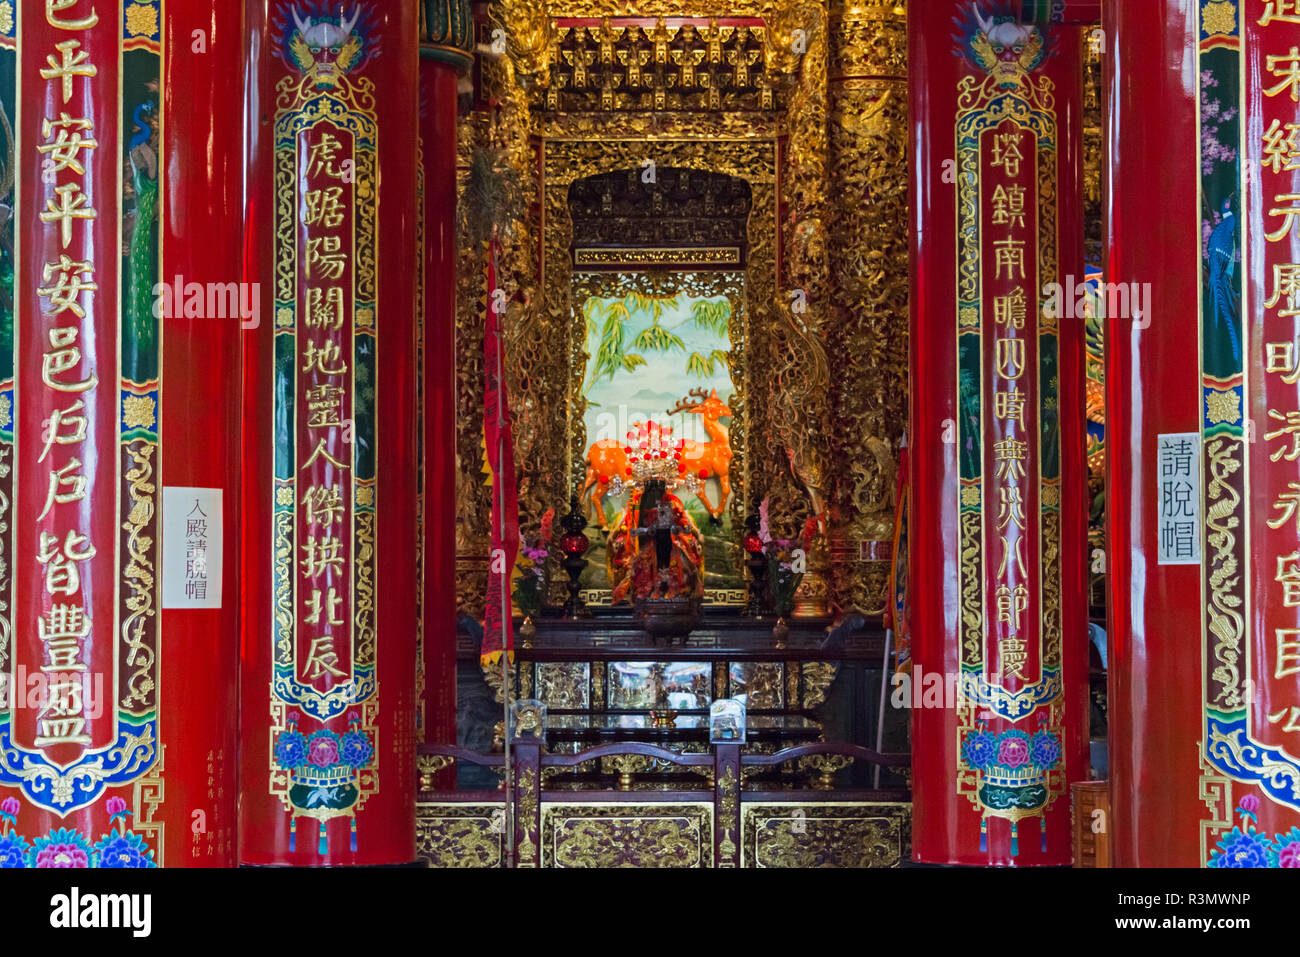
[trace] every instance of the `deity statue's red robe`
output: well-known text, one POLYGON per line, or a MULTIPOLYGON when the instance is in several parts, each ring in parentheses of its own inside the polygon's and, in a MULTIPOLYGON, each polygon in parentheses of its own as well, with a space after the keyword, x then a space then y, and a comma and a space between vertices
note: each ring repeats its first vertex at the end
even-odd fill
POLYGON ((662 494, 659 502, 670 510, 672 528, 666 568, 662 567, 653 532, 658 510, 654 505, 642 510, 643 490, 636 490, 632 494, 618 526, 608 540, 608 568, 613 590, 612 600, 615 604, 649 598, 702 598, 704 590, 703 536, 679 498, 667 491, 662 494))

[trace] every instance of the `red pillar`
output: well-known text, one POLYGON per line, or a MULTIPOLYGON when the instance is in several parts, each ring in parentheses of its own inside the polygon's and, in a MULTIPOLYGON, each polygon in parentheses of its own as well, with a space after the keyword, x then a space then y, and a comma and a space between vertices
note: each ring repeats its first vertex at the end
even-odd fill
POLYGON ((247 341, 245 380, 242 729, 240 861, 252 864, 396 864, 414 860, 415 564, 416 467, 415 374, 417 63, 418 23, 415 0, 381 4, 314 5, 272 0, 249 7, 249 167, 246 276, 261 283, 264 323, 247 341))
MULTIPOLYGON (((181 590, 178 600, 189 608, 164 603, 162 615, 162 739, 166 752, 166 795, 163 817, 179 853, 166 855, 164 865, 195 864, 230 867, 235 863, 238 748, 239 564, 240 360, 244 330, 264 320, 262 314, 251 314, 252 290, 240 289, 240 309, 209 314, 207 289, 231 290, 241 277, 243 159, 242 118, 242 16, 235 4, 197 11, 191 4, 165 3, 161 200, 160 211, 161 281, 173 283, 173 313, 164 318, 161 476, 169 492, 163 504, 167 533, 187 536, 168 562, 190 562, 190 548, 206 529, 222 538, 219 600, 210 581, 181 590), (205 289, 203 317, 179 308, 174 292, 177 275, 205 289), (220 494, 221 513, 204 516, 215 492, 220 494), (176 523, 167 515, 177 509, 176 523)), ((175 573, 196 575, 182 563, 175 573)))
POLYGON ((3 103, 8 190, 0 267, 14 281, 0 308, 0 686, 0 738, 0 865, 135 867, 232 863, 234 841, 236 644, 235 507, 239 318, 213 312, 201 293, 196 308, 181 310, 159 283, 231 283, 238 304, 239 137, 226 135, 238 124, 238 15, 212 10, 201 20, 172 4, 140 3, 123 19, 117 8, 85 1, 68 5, 18 4, 0 23, 0 69, 12 94, 3 103), (204 222, 201 242, 189 232, 204 222))
MULTIPOLYGON (((459 77, 470 66, 471 20, 468 2, 425 3, 420 56, 420 125, 423 259, 417 321, 420 325, 421 525, 422 612, 419 633, 423 687, 418 736, 429 743, 456 743, 456 594, 455 590, 456 466, 456 364, 457 106, 459 77)), ((454 771, 448 768, 441 776, 440 786, 454 783, 454 771)))
POLYGON ((1139 4, 1106 0, 1110 172, 1108 193, 1109 281, 1145 291, 1151 308, 1145 321, 1108 317, 1108 499, 1110 507, 1110 746, 1113 854, 1116 866, 1296 866, 1300 853, 1300 660, 1300 589, 1300 530, 1287 507, 1300 473, 1293 428, 1297 414, 1295 301, 1278 283, 1300 256, 1300 237, 1285 210, 1300 191, 1300 179, 1286 157, 1298 153, 1275 135, 1295 120, 1297 90, 1285 78, 1290 51, 1300 43, 1300 16, 1271 16, 1263 4, 1201 4, 1193 0, 1160 0, 1139 4))
POLYGON ((1083 25, 1088 26, 1097 24, 1101 17, 1101 0, 1021 0, 1023 19, 1028 22, 1083 25))
POLYGON ((956 864, 1057 865, 1070 863, 1068 782, 1086 776, 1086 626, 1082 318, 1075 315, 1075 283, 1082 285, 1080 32, 1076 27, 1033 26, 1005 5, 933 0, 909 24, 914 232, 911 299, 912 557, 914 855, 918 861, 956 864))

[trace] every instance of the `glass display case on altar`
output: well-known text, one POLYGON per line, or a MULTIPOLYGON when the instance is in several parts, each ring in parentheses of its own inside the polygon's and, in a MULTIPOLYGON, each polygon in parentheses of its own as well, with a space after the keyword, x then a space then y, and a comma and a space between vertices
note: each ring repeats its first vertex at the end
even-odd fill
MULTIPOLYGON (((629 611, 603 610, 584 620, 540 619, 527 642, 517 645, 510 673, 512 699, 535 702, 545 710, 544 744, 549 753, 572 754, 601 744, 642 742, 685 752, 707 752, 711 745, 711 710, 720 700, 735 699, 745 708, 743 746, 750 752, 768 754, 799 745, 835 741, 888 751, 905 749, 906 712, 885 708, 884 739, 878 738, 884 632, 855 615, 835 630, 826 619, 793 619, 784 643, 772 638, 772 620, 751 620, 734 611, 709 611, 681 646, 653 647, 629 611)), ((460 638, 460 746, 485 752, 501 749, 502 693, 501 670, 480 667, 475 623, 466 622, 460 638)), ((459 786, 470 789, 494 787, 498 781, 484 770, 461 764, 459 786)), ((555 783, 573 787, 596 786, 600 775, 564 773, 555 783)), ((864 786, 871 772, 865 767, 845 771, 845 781, 864 786)), ((902 784, 902 777, 886 771, 885 783, 902 784)), ((664 768, 663 786, 673 780, 671 770, 664 768)))

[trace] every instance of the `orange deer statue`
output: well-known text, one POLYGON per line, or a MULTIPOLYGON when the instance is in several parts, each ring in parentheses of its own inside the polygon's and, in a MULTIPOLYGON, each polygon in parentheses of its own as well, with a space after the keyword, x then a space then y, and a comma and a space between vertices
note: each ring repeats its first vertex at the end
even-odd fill
MULTIPOLYGON (((687 439, 681 444, 683 474, 695 476, 701 483, 697 496, 715 524, 720 522, 731 491, 729 472, 731 453, 728 429, 717 420, 732 415, 730 408, 718 398, 716 389, 706 394, 705 389, 694 389, 666 413, 671 416, 683 412, 701 415, 704 429, 711 439, 705 443, 687 439), (721 495, 716 508, 710 501, 702 483, 710 478, 718 479, 721 495)), ((629 459, 623 443, 613 440, 601 440, 592 444, 587 455, 587 473, 581 496, 585 500, 589 495, 599 525, 605 527, 607 520, 601 503, 615 477, 625 476, 629 467, 629 459)))

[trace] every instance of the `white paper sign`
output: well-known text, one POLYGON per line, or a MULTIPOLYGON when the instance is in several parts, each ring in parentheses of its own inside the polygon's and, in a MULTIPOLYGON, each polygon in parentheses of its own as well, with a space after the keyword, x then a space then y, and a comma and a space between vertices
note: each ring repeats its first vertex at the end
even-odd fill
POLYGON ((167 609, 216 609, 222 607, 223 540, 222 489, 164 486, 162 507, 163 589, 162 608, 167 609))
POLYGON ((1158 564, 1199 564, 1201 560, 1200 436, 1198 432, 1158 434, 1156 470, 1157 476, 1158 564))

